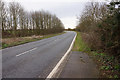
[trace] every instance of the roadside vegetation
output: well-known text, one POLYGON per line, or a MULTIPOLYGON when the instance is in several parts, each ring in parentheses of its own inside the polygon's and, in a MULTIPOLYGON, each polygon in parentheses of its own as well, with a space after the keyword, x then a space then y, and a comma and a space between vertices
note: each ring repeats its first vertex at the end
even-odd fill
POLYGON ((4 1, 0 0, 0 22, 1 20, 0 26, 1 24, 0 29, 0 33, 2 37, 2 48, 5 48, 21 44, 27 43, 29 42, 38 40, 50 37, 64 33, 63 30, 64 32, 64 26, 60 19, 54 14, 52 14, 47 11, 42 10, 40 11, 33 11, 29 12, 24 9, 24 7, 18 3, 17 2, 13 2, 5 3, 4 1))
POLYGON ((88 53, 88 54, 94 61, 97 65, 98 70, 99 68, 100 73, 99 78, 120 78, 119 75, 120 77, 120 66, 118 61, 116 57, 115 59, 115 57, 103 52, 102 52, 95 50, 97 51, 93 51, 83 39, 83 33, 79 32, 77 32, 77 36, 75 41, 74 46, 72 50, 73 51, 78 51, 86 53, 88 53))
POLYGON ((82 40, 82 37, 80 32, 77 32, 77 36, 75 41, 74 46, 72 50, 75 51, 76 51, 89 52, 90 50, 86 43, 82 40))
POLYGON ((23 6, 16 2, 10 2, 7 4, 1 0, 0 1, 0 16, 1 24, 0 28, 2 31, 2 38, 6 38, 19 37, 23 37, 35 35, 42 35, 58 33, 62 32, 64 30, 64 26, 60 19, 54 14, 52 14, 47 11, 42 10, 40 11, 33 11, 29 12, 24 9, 24 8, 23 6))
POLYGON ((82 15, 80 15, 79 19, 79 23, 76 28, 78 35, 76 39, 75 44, 73 50, 81 51, 84 52, 89 53, 89 55, 93 57, 94 61, 98 64, 98 68, 100 71, 100 78, 120 78, 120 3, 119 1, 113 2, 113 1, 108 4, 109 3, 98 2, 92 2, 87 4, 84 10, 82 15))
POLYGON ((21 44, 25 44, 26 43, 35 41, 43 39, 48 38, 59 35, 66 33, 64 32, 60 33, 52 34, 46 35, 42 35, 34 36, 36 35, 24 37, 8 38, 6 38, 2 39, 2 49, 9 47, 16 46, 21 44))

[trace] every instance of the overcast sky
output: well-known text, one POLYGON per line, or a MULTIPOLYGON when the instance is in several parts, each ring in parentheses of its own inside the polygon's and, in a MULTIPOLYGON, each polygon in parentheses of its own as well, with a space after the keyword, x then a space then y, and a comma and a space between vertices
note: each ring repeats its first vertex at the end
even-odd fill
MULTIPOLYGON (((77 16, 79 16, 82 12, 85 6, 86 2, 90 1, 91 0, 4 0, 2 1, 9 2, 13 2, 11 1, 19 2, 25 9, 25 10, 29 11, 42 10, 48 11, 53 14, 57 14, 56 15, 60 20, 61 18, 62 23, 64 24, 65 28, 75 28, 75 27, 77 24, 77 16)), ((105 1, 103 0, 98 0, 99 1, 105 1)), ((92 0, 92 1, 96 1, 96 0, 92 0)))

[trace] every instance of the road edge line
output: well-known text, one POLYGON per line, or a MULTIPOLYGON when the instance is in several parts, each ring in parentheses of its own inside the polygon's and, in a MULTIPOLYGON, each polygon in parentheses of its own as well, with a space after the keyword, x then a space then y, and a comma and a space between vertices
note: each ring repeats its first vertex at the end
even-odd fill
POLYGON ((72 42, 68 50, 67 51, 57 64, 49 74, 46 79, 46 80, 52 78, 54 78, 54 75, 57 73, 58 69, 58 68, 65 59, 70 52, 72 48, 76 38, 77 34, 78 33, 76 33, 75 37, 74 37, 72 42))

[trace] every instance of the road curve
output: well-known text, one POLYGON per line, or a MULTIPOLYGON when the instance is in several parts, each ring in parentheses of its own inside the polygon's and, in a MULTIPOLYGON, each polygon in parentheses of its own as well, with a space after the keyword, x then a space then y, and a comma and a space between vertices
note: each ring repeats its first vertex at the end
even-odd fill
POLYGON ((55 66, 66 52, 71 44, 72 41, 76 34, 75 32, 71 31, 69 31, 64 34, 49 38, 40 40, 38 41, 28 43, 21 45, 20 45, 13 47, 7 48, 2 50, 2 77, 5 78, 38 78, 38 77, 42 78, 46 78, 55 66))

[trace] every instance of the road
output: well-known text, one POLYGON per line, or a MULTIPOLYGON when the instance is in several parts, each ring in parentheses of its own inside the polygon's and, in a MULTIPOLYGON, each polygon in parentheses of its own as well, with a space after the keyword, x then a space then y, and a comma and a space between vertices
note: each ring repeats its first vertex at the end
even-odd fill
POLYGON ((52 70, 60 60, 62 57, 66 52, 71 44, 72 41, 76 34, 77 33, 70 31, 72 32, 67 32, 64 34, 49 38, 40 40, 38 41, 28 43, 21 45, 20 45, 13 47, 7 48, 2 50, 2 77, 5 78, 38 78, 38 77, 42 78, 46 78, 52 70))

